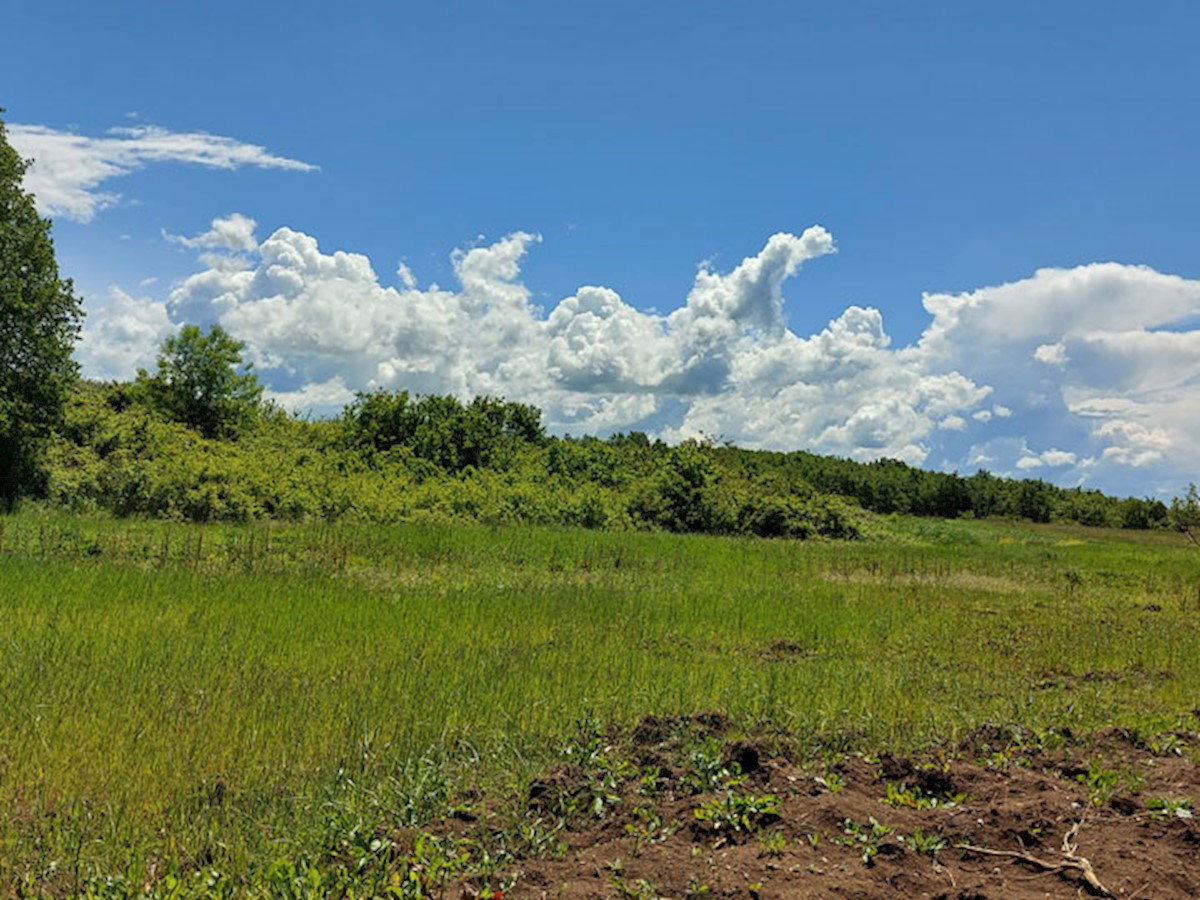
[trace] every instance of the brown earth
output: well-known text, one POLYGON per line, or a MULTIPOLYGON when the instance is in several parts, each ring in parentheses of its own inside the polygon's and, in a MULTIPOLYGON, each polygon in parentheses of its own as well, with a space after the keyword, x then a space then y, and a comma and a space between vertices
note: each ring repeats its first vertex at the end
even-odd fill
MULTIPOLYGON (((507 898, 672 898, 712 896, 762 898, 931 898, 965 900, 1098 896, 1163 900, 1200 897, 1200 823, 1191 817, 1191 802, 1200 800, 1200 769, 1188 754, 1195 735, 1169 734, 1147 744, 1117 729, 1083 740, 1032 741, 1018 729, 984 727, 957 746, 933 751, 919 758, 849 755, 825 766, 803 766, 766 753, 769 742, 723 742, 726 779, 701 790, 679 762, 683 734, 678 721, 650 718, 634 732, 632 775, 606 794, 582 787, 591 774, 569 765, 531 787, 528 814, 548 813, 563 797, 599 797, 603 812, 572 817, 557 854, 521 860, 507 898), (697 808, 715 813, 707 820, 696 815, 697 808)), ((720 717, 691 727, 721 734, 720 717)), ((463 897, 481 896, 473 888, 464 888, 463 897)))

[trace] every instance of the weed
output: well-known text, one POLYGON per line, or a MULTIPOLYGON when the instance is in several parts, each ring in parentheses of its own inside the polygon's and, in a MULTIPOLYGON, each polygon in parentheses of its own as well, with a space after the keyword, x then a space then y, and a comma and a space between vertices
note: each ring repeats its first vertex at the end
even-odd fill
POLYGON ((947 844, 946 839, 939 833, 925 834, 920 827, 915 827, 911 836, 901 835, 899 839, 919 854, 935 857, 947 844))
POLYGON ((1145 804, 1153 817, 1157 819, 1175 818, 1189 820, 1195 818, 1191 798, 1177 798, 1155 797, 1147 800, 1145 804))
POLYGON ((919 786, 910 786, 904 782, 898 783, 888 782, 887 787, 887 795, 883 801, 894 807, 904 807, 920 810, 935 808, 951 808, 962 804, 968 799, 966 794, 960 793, 950 793, 940 798, 926 794, 919 786))
POLYGON ((654 806, 650 804, 644 804, 635 808, 631 814, 635 821, 625 824, 625 831, 634 838, 634 845, 633 856, 639 856, 646 845, 665 840, 681 826, 677 823, 664 824, 663 819, 654 806))
POLYGON ((693 810, 697 820, 710 823, 717 831, 755 832, 763 825, 778 818, 779 799, 776 795, 744 793, 730 789, 723 792, 722 796, 713 798, 693 810))
POLYGON ((631 883, 619 876, 615 876, 610 879, 610 883, 616 889, 619 896, 631 900, 660 900, 659 892, 651 882, 643 878, 639 878, 631 883))
POLYGON ((833 839, 839 843, 857 848, 864 863, 868 866, 874 865, 874 857, 878 854, 880 846, 880 840, 894 832, 894 827, 883 825, 872 815, 865 824, 848 818, 844 820, 843 827, 846 837, 833 839))
POLYGON ((726 767, 723 760, 723 745, 720 740, 710 735, 703 737, 700 741, 689 748, 686 754, 686 772, 680 780, 680 785, 694 793, 703 793, 721 787, 725 780, 733 776, 740 775, 740 768, 735 764, 731 767, 726 767))
POLYGON ((517 828, 522 855, 538 858, 562 859, 566 853, 568 845, 562 838, 564 823, 560 820, 555 823, 548 825, 538 816, 531 821, 522 821, 517 828))
POLYGON ((759 855, 765 857, 770 857, 774 858, 780 856, 786 848, 788 844, 788 839, 785 833, 778 830, 760 836, 759 839, 760 850, 759 855))
POLYGON ((1115 791, 1119 781, 1118 773, 1113 770, 1104 768, 1094 762, 1089 768, 1088 772, 1076 775, 1076 780, 1087 787, 1090 801, 1094 806, 1100 806, 1108 802, 1115 791))
POLYGON ((846 782, 843 776, 834 770, 829 770, 822 776, 817 776, 814 780, 820 785, 832 793, 837 793, 845 788, 846 782))
POLYGON ((1166 732, 1153 736, 1147 743, 1148 749, 1157 756, 1165 756, 1170 755, 1183 756, 1188 744, 1176 734, 1172 732, 1166 732))

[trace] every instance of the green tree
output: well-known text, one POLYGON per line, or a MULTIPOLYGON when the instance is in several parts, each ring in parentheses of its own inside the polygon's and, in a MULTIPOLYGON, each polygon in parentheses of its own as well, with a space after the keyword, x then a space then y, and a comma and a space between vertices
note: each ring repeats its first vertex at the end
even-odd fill
POLYGON ((1169 512, 1169 521, 1174 528, 1182 533, 1200 547, 1200 494, 1195 483, 1191 483, 1185 497, 1173 499, 1169 512))
POLYGON ((51 432, 61 421, 67 393, 77 377, 77 368, 70 355, 79 334, 82 311, 71 281, 60 279, 50 233, 51 223, 38 215, 33 196, 22 189, 22 179, 28 165, 8 142, 0 118, 0 508, 10 509, 19 495, 38 493, 45 481, 40 457, 51 432))
POLYGON ((165 340, 157 360, 157 372, 153 375, 139 369, 136 390, 148 403, 162 414, 191 428, 210 438, 230 438, 255 419, 260 411, 262 388, 250 364, 242 365, 242 351, 245 345, 216 324, 206 333, 195 325, 184 325, 178 334, 165 340))

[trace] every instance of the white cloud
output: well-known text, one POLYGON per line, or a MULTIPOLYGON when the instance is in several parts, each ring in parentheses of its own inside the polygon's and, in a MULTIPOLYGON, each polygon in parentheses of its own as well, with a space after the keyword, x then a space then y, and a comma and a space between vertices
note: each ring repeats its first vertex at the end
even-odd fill
POLYGON ((154 126, 112 128, 102 137, 93 137, 36 125, 8 124, 7 129, 9 141, 23 157, 35 160, 25 174, 24 187, 34 195, 41 214, 88 222, 99 212, 119 202, 121 195, 101 188, 108 182, 136 171, 152 163, 179 163, 231 170, 245 166, 296 171, 314 171, 316 166, 270 153, 263 147, 204 132, 174 132, 154 126))
POLYGON ((240 338, 271 389, 268 395, 285 406, 340 407, 354 390, 376 388, 507 396, 540 404, 552 426, 581 433, 640 427, 671 437, 701 432, 725 435, 751 447, 812 446, 865 458, 888 454, 919 463, 928 451, 928 439, 939 427, 952 429, 990 391, 955 372, 929 371, 913 353, 892 351, 878 310, 852 307, 818 334, 806 339, 789 332, 783 318, 783 285, 806 261, 834 252, 832 237, 818 226, 797 235, 779 233, 726 274, 703 265, 682 305, 665 315, 639 311, 609 288, 585 286, 540 314, 520 278, 521 259, 540 238, 523 232, 452 254, 458 289, 418 288, 406 266, 398 269, 400 288, 382 286, 366 257, 346 252, 323 253, 311 236, 284 227, 257 244, 252 219, 230 215, 199 236, 171 240, 202 253, 203 269, 175 286, 159 310, 176 322, 219 322, 240 338))
POLYGON ((168 240, 187 248, 198 248, 247 252, 252 252, 258 249, 258 243, 254 235, 257 224, 254 220, 237 212, 227 217, 215 219, 210 230, 192 238, 170 234, 164 230, 163 234, 168 240))
POLYGON ((102 379, 127 379, 139 368, 153 368, 159 346, 177 327, 170 319, 163 303, 147 298, 138 298, 113 286, 104 300, 98 303, 90 303, 81 340, 76 349, 76 357, 87 376, 102 379))
POLYGON ((1077 460, 1076 454, 1072 452, 1055 449, 1051 449, 1041 454, 1041 459, 1047 466, 1057 466, 1074 465, 1077 460))
POLYGON ((1068 443, 1075 460, 1051 462, 1041 454, 1007 455, 982 442, 1004 470, 1036 463, 1067 468, 1063 478, 1087 479, 1137 492, 1143 476, 1137 473, 1121 474, 1120 467, 1143 468, 1155 464, 1165 480, 1183 480, 1200 448, 1200 333, 1193 324, 1200 313, 1200 281, 1160 273, 1147 267, 1102 263, 1067 269, 1040 269, 1029 279, 955 295, 925 295, 924 305, 934 318, 917 345, 930 365, 955 369, 997 390, 991 416, 980 410, 973 417, 995 429, 1007 417, 1004 427, 1037 443, 1068 443), (1043 365, 1024 365, 1019 361, 1031 359, 1043 365))
POLYGON ((268 389, 264 391, 264 398, 291 412, 300 412, 314 408, 341 408, 353 400, 355 392, 346 386, 344 379, 340 376, 336 376, 324 382, 305 384, 299 389, 287 391, 268 389))
POLYGON ((521 280, 521 260, 541 238, 522 231, 451 254, 458 286, 421 288, 405 264, 397 266, 397 288, 382 285, 366 256, 321 250, 314 237, 283 227, 258 244, 252 219, 231 215, 198 237, 172 239, 200 254, 203 267, 159 301, 112 300, 104 314, 112 323, 90 319, 85 364, 113 370, 145 353, 120 350, 122 335, 142 343, 161 333, 164 321, 219 322, 243 341, 277 403, 334 412, 358 390, 380 387, 421 393, 492 394, 538 404, 552 429, 580 434, 639 429, 673 440, 701 434, 762 448, 803 448, 866 460, 886 455, 920 465, 932 457, 970 469, 985 462, 1001 475, 1048 469, 1062 482, 1138 486, 1151 465, 1159 485, 1182 475, 1200 450, 1200 334, 1178 325, 1200 311, 1200 283, 1138 267, 1104 264, 1069 270, 1040 270, 1029 279, 965 294, 925 296, 932 320, 918 344, 894 348, 878 309, 851 307, 816 334, 803 337, 789 330, 783 316, 783 286, 805 262, 834 252, 833 238, 822 228, 775 236, 726 274, 702 265, 683 303, 665 314, 643 311, 604 286, 583 286, 542 313, 521 280))
POLYGON ((404 288, 412 290, 417 286, 417 280, 415 275, 407 264, 402 261, 397 265, 397 277, 404 288))
POLYGON ((1061 368, 1065 366, 1067 362, 1066 349, 1065 345, 1061 342, 1057 343, 1040 345, 1036 347, 1033 354, 1033 358, 1038 361, 1043 363, 1061 368))
POLYGON ((1171 434, 1165 429, 1149 426, 1136 422, 1112 419, 1099 426, 1097 434, 1114 439, 1113 443, 1104 449, 1102 458, 1137 467, 1142 467, 1160 460, 1172 448, 1173 442, 1171 434))

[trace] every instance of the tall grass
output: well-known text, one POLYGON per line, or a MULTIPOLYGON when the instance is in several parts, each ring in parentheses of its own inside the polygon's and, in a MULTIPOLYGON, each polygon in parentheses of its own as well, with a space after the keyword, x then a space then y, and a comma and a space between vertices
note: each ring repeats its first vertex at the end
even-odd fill
POLYGON ((1088 730, 1114 724, 1150 731, 1175 726, 1200 696, 1200 556, 1170 538, 1087 530, 893 520, 890 539, 858 543, 804 543, 558 530, 402 527, 203 527, 27 514, 0 523, 0 885, 73 869, 73 878, 117 872, 139 879, 156 859, 250 871, 273 860, 323 852, 334 829, 419 819, 460 786, 517 783, 544 767, 583 718, 625 727, 644 715, 720 710, 743 728, 773 728, 802 753, 837 746, 910 748, 956 737, 987 720, 1088 730))

